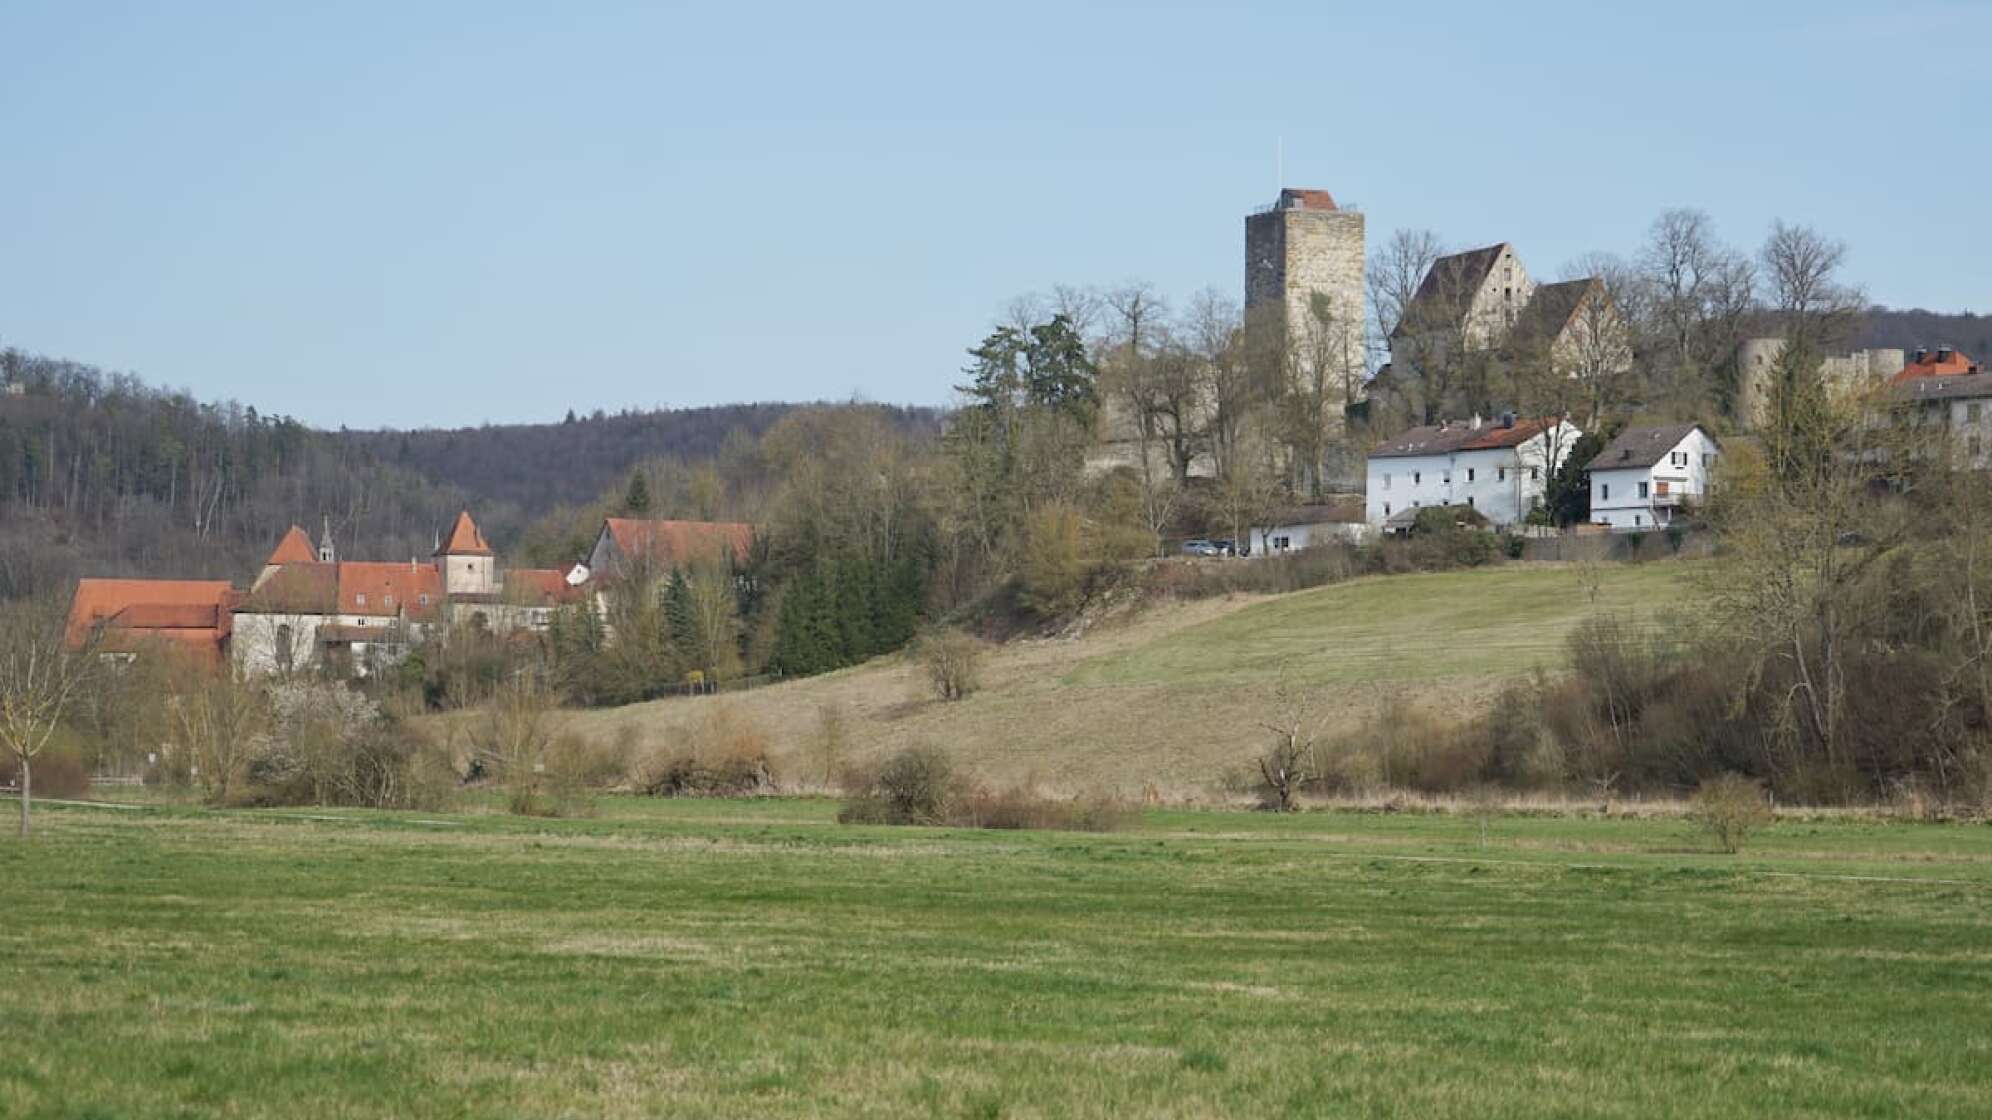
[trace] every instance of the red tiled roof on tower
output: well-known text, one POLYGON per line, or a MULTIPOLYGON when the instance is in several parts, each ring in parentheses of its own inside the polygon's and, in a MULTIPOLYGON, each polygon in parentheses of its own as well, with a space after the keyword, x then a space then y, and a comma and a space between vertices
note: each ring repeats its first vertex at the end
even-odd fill
POLYGON ((1337 206, 1330 192, 1323 189, 1285 188, 1281 191, 1278 207, 1282 209, 1335 210, 1337 206))
POLYGON ((301 527, 292 524, 266 562, 267 567, 295 563, 310 563, 317 560, 315 549, 307 534, 301 527))
POLYGON ((437 555, 491 555, 493 551, 466 510, 462 512, 458 516, 446 540, 438 551, 437 555))

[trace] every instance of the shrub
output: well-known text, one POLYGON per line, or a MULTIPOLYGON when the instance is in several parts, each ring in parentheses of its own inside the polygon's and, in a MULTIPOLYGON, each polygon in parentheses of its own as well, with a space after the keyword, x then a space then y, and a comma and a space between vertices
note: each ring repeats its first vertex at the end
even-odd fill
POLYGON ((984 644, 974 636, 959 630, 941 630, 930 634, 921 640, 917 653, 935 692, 945 701, 961 700, 979 687, 979 671, 985 649, 984 644))
MULTIPOLYGON (((74 751, 51 748, 36 755, 29 764, 34 798, 75 798, 87 793, 90 785, 89 775, 80 755, 74 751)), ((15 786, 19 776, 19 760, 10 752, 0 753, 0 785, 15 786)))
POLYGON ((1526 548, 1526 539, 1519 534, 1503 534, 1501 540, 1503 548, 1508 558, 1518 560, 1523 558, 1526 548))
POLYGON ((777 786, 769 755, 770 739, 761 726, 742 715, 731 704, 715 704, 675 747, 654 753, 640 763, 632 777, 637 788, 652 796, 742 796, 770 792, 777 786))
POLYGON ((1017 595, 1021 605, 1040 618, 1058 617, 1077 609, 1083 598, 1090 565, 1085 544, 1080 512, 1068 504, 1050 503, 1032 512, 1023 526, 1017 563, 1017 595))
POLYGON ((1699 827, 1711 836, 1722 851, 1732 854, 1739 851, 1750 833, 1770 823, 1773 815, 1763 789, 1757 781, 1729 772, 1703 782, 1692 799, 1692 818, 1699 827))
POLYGON ((951 808, 963 792, 951 759, 937 747, 923 745, 906 748, 891 756, 873 772, 849 775, 846 783, 852 797, 838 817, 841 822, 862 823, 939 825, 946 823, 951 808))
POLYGON ((976 789, 958 798, 949 813, 947 823, 957 827, 1008 830, 1049 830, 1099 832, 1117 831, 1127 826, 1134 817, 1134 810, 1119 799, 1105 794, 1069 799, 1046 797, 1024 784, 1000 791, 976 789))

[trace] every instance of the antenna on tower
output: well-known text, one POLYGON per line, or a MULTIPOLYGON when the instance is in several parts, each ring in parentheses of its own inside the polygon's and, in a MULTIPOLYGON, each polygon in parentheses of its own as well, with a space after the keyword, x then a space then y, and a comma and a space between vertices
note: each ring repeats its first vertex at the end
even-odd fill
POLYGON ((1276 140, 1276 193, 1283 190, 1285 186, 1284 171, 1284 156, 1283 135, 1277 135, 1276 140))

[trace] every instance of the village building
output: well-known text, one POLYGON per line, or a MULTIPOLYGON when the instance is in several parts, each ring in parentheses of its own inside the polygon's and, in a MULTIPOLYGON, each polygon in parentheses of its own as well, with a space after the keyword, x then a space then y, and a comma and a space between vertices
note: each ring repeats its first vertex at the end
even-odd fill
POLYGON ((1974 470, 1992 469, 1992 372, 1980 372, 1975 364, 1966 362, 1963 367, 1971 372, 1948 375, 1922 375, 1901 379, 1890 385, 1885 402, 1896 418, 1915 425, 1949 442, 1954 464, 1974 470))
POLYGON ((69 616, 68 639, 79 646, 96 630, 106 651, 135 653, 161 640, 192 651, 214 665, 231 664, 248 674, 283 673, 331 665, 362 676, 403 657, 413 643, 454 625, 498 633, 544 630, 558 606, 588 600, 587 582, 572 570, 502 568, 474 520, 463 511, 430 558, 401 561, 357 561, 340 559, 328 527, 315 547, 301 526, 289 527, 246 591, 221 581, 137 580, 81 580, 69 616))
POLYGON ((1568 456, 1582 431, 1563 418, 1519 420, 1511 412, 1490 423, 1479 418, 1414 428, 1380 444, 1369 454, 1366 493, 1367 522, 1386 532, 1407 532, 1420 510, 1427 507, 1468 506, 1498 529, 1516 524, 1541 505, 1548 480, 1568 456))
POLYGON ((1666 527, 1707 497, 1710 478, 1721 451, 1718 441, 1699 424, 1686 423, 1662 426, 1631 428, 1622 432, 1589 462, 1591 522, 1623 532, 1666 527))
MULTIPOLYGON (((1736 359, 1737 394, 1733 409, 1734 419, 1747 430, 1761 430, 1770 418, 1772 378, 1789 344, 1783 337, 1760 337, 1745 339, 1739 346, 1736 359)), ((1897 348, 1877 348, 1821 357, 1817 376, 1835 395, 1856 393, 1894 379, 1908 368, 1904 350, 1897 348)))
POLYGON ((1347 496, 1322 503, 1287 507, 1268 514, 1264 523, 1249 530, 1247 549, 1250 556, 1269 556, 1330 543, 1361 544, 1375 536, 1375 529, 1366 521, 1364 504, 1361 496, 1347 496))
POLYGON ((1964 353, 1949 346, 1940 346, 1934 350, 1919 348, 1914 353, 1913 359, 1905 363, 1902 369, 1890 379, 1894 385, 1918 378, 1944 378, 1974 375, 1982 372, 1977 362, 1964 353))

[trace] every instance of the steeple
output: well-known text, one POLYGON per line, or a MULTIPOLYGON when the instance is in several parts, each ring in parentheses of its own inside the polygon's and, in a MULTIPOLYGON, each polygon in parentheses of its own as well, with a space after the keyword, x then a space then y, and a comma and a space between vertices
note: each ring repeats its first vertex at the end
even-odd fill
POLYGON ((318 560, 322 563, 336 563, 336 552, 329 525, 329 516, 325 516, 322 520, 322 530, 321 537, 318 547, 318 560))

